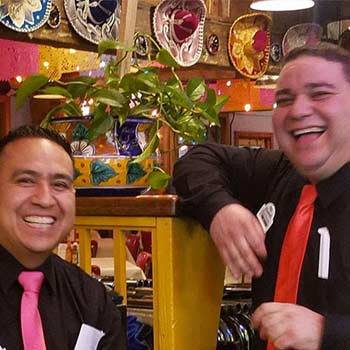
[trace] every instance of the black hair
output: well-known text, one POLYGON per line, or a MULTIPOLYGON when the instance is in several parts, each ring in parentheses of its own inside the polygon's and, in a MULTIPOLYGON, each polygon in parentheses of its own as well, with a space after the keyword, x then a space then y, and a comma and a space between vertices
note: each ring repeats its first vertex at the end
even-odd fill
POLYGON ((70 145, 65 138, 52 129, 48 129, 37 126, 29 125, 23 125, 9 132, 7 135, 0 139, 0 156, 7 144, 14 142, 19 139, 28 138, 39 138, 46 139, 53 142, 62 147, 67 154, 68 154, 72 161, 73 161, 72 153, 70 145))
POLYGON ((284 57, 283 62, 283 66, 292 61, 293 61, 302 56, 317 57, 322 58, 328 61, 332 62, 341 63, 346 80, 350 82, 350 52, 341 47, 331 43, 327 42, 322 42, 315 46, 303 46, 296 48, 292 50, 284 57))

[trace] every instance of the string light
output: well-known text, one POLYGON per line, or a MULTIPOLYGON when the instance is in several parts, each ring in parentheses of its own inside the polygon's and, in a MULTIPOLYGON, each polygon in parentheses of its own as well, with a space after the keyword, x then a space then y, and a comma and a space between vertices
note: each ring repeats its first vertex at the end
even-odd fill
POLYGON ((23 80, 22 76, 18 75, 19 76, 15 76, 17 77, 15 78, 18 83, 21 83, 23 80))
POLYGON ((251 110, 251 104, 247 103, 249 104, 245 104, 244 109, 247 113, 248 112, 251 110))

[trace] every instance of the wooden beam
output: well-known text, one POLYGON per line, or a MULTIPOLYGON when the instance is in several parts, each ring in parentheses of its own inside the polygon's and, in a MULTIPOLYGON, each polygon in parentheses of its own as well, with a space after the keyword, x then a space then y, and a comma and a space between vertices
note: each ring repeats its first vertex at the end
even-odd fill
POLYGON ((0 96, 0 137, 2 137, 6 135, 10 130, 11 126, 11 106, 10 97, 8 96, 0 96))
MULTIPOLYGON (((129 47, 133 46, 133 40, 135 31, 137 14, 138 6, 138 0, 123 0, 122 3, 121 17, 120 26, 119 41, 123 43, 129 47)), ((131 63, 131 54, 130 52, 121 64, 119 68, 119 72, 121 76, 128 72, 129 72, 131 63)), ((117 52, 117 57, 119 57, 124 53, 117 52)))
MULTIPOLYGON (((191 67, 183 67, 176 71, 182 81, 186 81, 192 78, 196 77, 200 77, 207 81, 215 80, 228 80, 236 78, 236 72, 233 66, 231 67, 219 67, 215 65, 205 64, 199 63, 191 67)), ((172 73, 171 73, 170 69, 162 69, 160 76, 162 80, 166 80, 170 78, 172 73)))

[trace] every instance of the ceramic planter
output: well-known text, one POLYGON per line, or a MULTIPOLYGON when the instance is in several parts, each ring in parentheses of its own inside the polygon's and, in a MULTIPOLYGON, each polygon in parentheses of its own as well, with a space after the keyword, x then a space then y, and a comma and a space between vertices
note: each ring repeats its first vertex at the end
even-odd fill
POLYGON ((75 177, 74 184, 79 195, 94 195, 98 194, 109 195, 121 194, 122 195, 137 194, 147 188, 147 176, 152 171, 156 161, 156 157, 151 157, 139 163, 131 162, 137 155, 141 154, 148 142, 148 136, 152 121, 146 118, 129 118, 121 127, 116 119, 112 130, 91 142, 87 141, 87 131, 92 117, 88 117, 61 118, 53 119, 50 124, 50 128, 54 129, 67 139, 71 146, 73 152, 75 163, 75 177))

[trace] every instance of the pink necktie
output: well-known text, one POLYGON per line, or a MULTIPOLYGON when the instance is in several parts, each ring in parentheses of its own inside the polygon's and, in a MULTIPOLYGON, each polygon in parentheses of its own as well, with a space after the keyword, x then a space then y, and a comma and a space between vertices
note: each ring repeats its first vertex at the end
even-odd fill
POLYGON ((43 272, 35 272, 24 271, 19 274, 18 279, 24 290, 21 301, 21 319, 22 335, 24 347, 24 350, 44 350, 46 349, 42 325, 41 319, 38 307, 38 303, 40 290, 44 277, 43 272))
MULTIPOLYGON (((282 247, 279 263, 274 300, 275 302, 296 303, 297 298, 300 274, 305 253, 312 221, 314 209, 314 205, 313 204, 317 196, 315 185, 304 185, 297 207, 292 218, 289 223, 282 247)), ((269 342, 266 350, 274 350, 275 348, 271 342, 269 342)))

